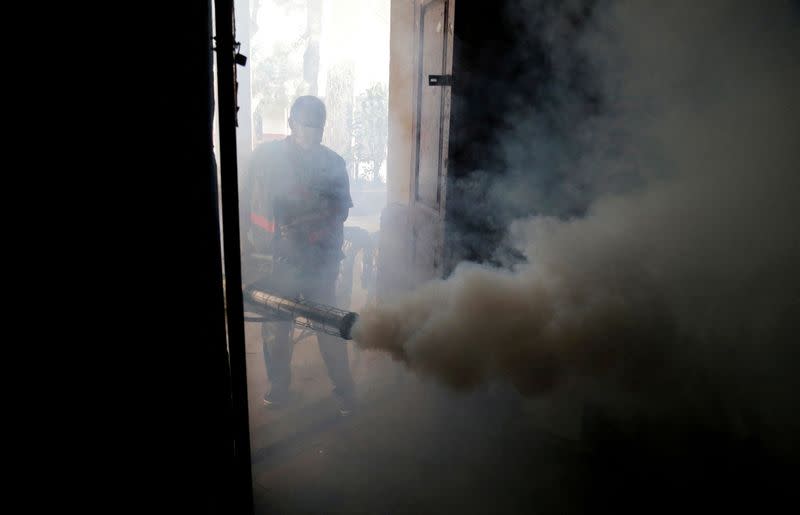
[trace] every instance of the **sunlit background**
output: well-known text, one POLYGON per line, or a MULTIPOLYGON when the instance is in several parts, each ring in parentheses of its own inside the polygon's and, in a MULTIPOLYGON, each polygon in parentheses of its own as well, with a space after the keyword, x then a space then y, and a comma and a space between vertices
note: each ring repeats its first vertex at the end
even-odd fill
POLYGON ((252 3, 251 66, 251 84, 254 143, 278 139, 288 134, 287 118, 291 101, 301 95, 310 94, 320 96, 328 107, 328 119, 324 143, 345 158, 354 187, 385 184, 388 118, 389 40, 389 0, 260 0, 252 3))

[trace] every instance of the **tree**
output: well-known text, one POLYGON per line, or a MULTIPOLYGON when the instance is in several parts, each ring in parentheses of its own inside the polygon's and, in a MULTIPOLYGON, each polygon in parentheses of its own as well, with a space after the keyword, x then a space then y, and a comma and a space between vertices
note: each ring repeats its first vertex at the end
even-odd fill
POLYGON ((353 121, 354 99, 354 66, 352 62, 346 61, 333 66, 328 70, 325 101, 327 109, 327 122, 324 139, 325 144, 344 158, 349 172, 355 180, 356 175, 353 165, 353 121))
POLYGON ((306 45, 303 57, 303 64, 302 75, 305 83, 301 89, 303 94, 318 95, 318 81, 320 54, 319 43, 321 31, 322 15, 322 0, 273 0, 274 5, 285 8, 286 12, 304 9, 306 11, 307 19, 306 33, 301 38, 306 45))
MULTIPOLYGON (((263 49, 257 46, 251 48, 251 63, 252 68, 251 87, 254 108, 257 118, 262 121, 282 119, 292 99, 303 92, 302 64, 298 59, 306 38, 302 36, 295 40, 278 43, 271 49, 263 49)), ((271 0, 274 5, 283 8, 286 13, 306 8, 306 0, 271 0)), ((261 6, 261 0, 254 2, 252 14, 252 22, 256 29, 253 34, 258 30, 257 25, 258 10, 261 6)))
POLYGON ((267 118, 269 108, 285 109, 302 85, 302 77, 299 65, 290 57, 298 46, 296 42, 277 44, 271 55, 263 55, 254 48, 253 53, 252 91, 256 105, 255 109, 263 118, 267 118))
POLYGON ((366 172, 362 175, 366 179, 375 182, 381 182, 379 171, 387 155, 388 131, 388 91, 386 85, 382 83, 376 83, 358 96, 354 118, 355 160, 366 163, 366 172))
POLYGON ((320 59, 320 42, 322 18, 322 0, 307 0, 307 31, 306 35, 307 41, 307 46, 304 55, 304 65, 303 76, 309 89, 308 93, 316 96, 318 93, 318 82, 320 59))

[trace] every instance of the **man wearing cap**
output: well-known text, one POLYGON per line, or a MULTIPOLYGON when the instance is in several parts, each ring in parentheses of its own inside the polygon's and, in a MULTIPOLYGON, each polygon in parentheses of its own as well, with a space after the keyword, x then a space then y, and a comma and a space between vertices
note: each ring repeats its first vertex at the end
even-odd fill
MULTIPOLYGON (((272 272, 267 280, 272 290, 283 296, 296 297, 331 305, 335 304, 335 286, 342 258, 343 226, 352 205, 345 162, 338 154, 321 144, 326 117, 326 107, 318 97, 302 96, 293 103, 288 121, 291 133, 286 139, 261 144, 253 153, 242 198, 244 234, 251 236, 242 240, 255 252, 272 255, 272 272)), ((271 407, 281 407, 288 401, 291 378, 290 364, 293 350, 292 322, 262 323, 265 364, 271 387, 264 397, 264 404, 271 407)), ((354 387, 345 343, 331 335, 317 333, 319 349, 333 385, 342 416, 349 414, 354 406, 354 387)))

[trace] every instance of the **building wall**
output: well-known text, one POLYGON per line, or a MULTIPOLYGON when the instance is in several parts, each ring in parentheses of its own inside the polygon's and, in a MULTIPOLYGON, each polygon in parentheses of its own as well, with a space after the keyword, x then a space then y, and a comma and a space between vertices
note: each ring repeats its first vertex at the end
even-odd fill
POLYGON ((387 175, 388 203, 393 204, 408 205, 411 198, 411 171, 413 124, 413 106, 414 84, 413 78, 414 46, 414 20, 415 2, 411 0, 392 0, 391 11, 390 62, 389 103, 389 140, 387 162, 387 175))

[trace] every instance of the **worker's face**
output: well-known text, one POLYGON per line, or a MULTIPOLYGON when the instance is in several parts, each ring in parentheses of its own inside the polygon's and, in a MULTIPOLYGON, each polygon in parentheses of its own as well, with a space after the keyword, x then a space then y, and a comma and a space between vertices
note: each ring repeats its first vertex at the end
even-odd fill
POLYGON ((325 121, 301 112, 295 117, 289 119, 289 124, 292 131, 292 135, 296 143, 302 147, 307 148, 312 148, 321 144, 324 128, 325 121))

